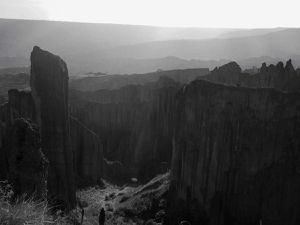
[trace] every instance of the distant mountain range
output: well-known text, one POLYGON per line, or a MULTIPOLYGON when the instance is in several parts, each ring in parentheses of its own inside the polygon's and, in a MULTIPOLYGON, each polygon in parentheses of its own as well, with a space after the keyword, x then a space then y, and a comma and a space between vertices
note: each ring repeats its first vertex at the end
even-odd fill
POLYGON ((254 57, 266 56, 275 57, 290 57, 294 55, 299 55, 300 51, 300 29, 287 29, 262 35, 245 37, 231 38, 217 38, 202 40, 175 40, 150 42, 113 48, 108 50, 105 54, 111 57, 155 58, 158 58, 170 55, 188 59, 216 60, 221 59, 232 59, 236 60, 254 57))
POLYGON ((34 45, 38 45, 59 55, 66 60, 71 74, 84 74, 90 72, 101 72, 109 74, 119 74, 146 73, 158 70, 163 70, 197 68, 213 68, 233 60, 238 62, 242 68, 249 68, 253 66, 260 66, 262 62, 273 63, 291 58, 296 67, 300 66, 300 29, 275 28, 271 29, 233 29, 201 28, 167 28, 146 26, 80 23, 21 20, 14 20, 0 19, 0 68, 29 66, 29 60, 27 56, 34 45))

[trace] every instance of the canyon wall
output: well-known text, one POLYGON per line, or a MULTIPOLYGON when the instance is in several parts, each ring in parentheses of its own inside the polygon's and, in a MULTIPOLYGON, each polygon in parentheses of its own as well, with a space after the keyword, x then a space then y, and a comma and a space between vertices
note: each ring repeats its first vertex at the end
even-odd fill
POLYGON ((13 89, 8 92, 8 102, 0 106, 0 151, 1 155, 0 164, 0 180, 6 179, 13 184, 15 194, 22 194, 26 193, 29 195, 33 194, 39 198, 46 198, 47 194, 47 181, 48 161, 41 149, 41 142, 39 128, 34 122, 35 118, 35 110, 33 100, 29 91, 20 91, 13 89))
POLYGON ((76 182, 78 187, 87 186, 98 184, 101 184, 103 176, 103 148, 102 143, 97 135, 76 118, 72 117, 70 118, 71 142, 71 146, 74 153, 74 162, 75 168, 76 182))
MULTIPOLYGON (((170 122, 172 114, 172 110, 175 94, 181 85, 168 78, 161 78, 159 82, 151 83, 147 85, 131 85, 115 90, 101 90, 94 92, 84 92, 72 91, 70 95, 70 102, 72 114, 77 117, 80 121, 96 133, 100 138, 103 144, 104 153, 108 161, 118 161, 117 165, 123 165, 127 174, 127 179, 133 176, 145 181, 160 172, 163 165, 170 164, 172 145, 170 132, 172 124, 170 122)), ((106 165, 111 165, 111 162, 106 165)))
POLYGON ((173 139, 173 154, 171 174, 171 190, 173 202, 171 213, 174 217, 185 218, 196 224, 225 225, 234 224, 253 225, 251 224, 277 225, 284 224, 295 225, 300 223, 300 169, 300 138, 300 95, 295 93, 288 94, 270 89, 256 89, 225 86, 198 80, 186 86, 178 92, 174 119, 175 127, 175 133, 173 139))

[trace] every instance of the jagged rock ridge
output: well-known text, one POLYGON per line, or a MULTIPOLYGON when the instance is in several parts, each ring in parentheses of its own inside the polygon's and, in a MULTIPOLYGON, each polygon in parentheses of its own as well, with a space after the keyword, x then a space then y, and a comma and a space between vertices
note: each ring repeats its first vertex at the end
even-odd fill
POLYGON ((241 72, 239 65, 235 62, 231 62, 213 70, 210 74, 201 77, 198 79, 204 79, 216 83, 220 83, 228 85, 248 87, 259 88, 273 88, 284 91, 293 92, 300 92, 300 75, 296 71, 293 66, 291 60, 287 60, 285 67, 282 62, 278 62, 276 66, 272 64, 268 66, 264 62, 258 72, 252 75, 245 73, 241 72))

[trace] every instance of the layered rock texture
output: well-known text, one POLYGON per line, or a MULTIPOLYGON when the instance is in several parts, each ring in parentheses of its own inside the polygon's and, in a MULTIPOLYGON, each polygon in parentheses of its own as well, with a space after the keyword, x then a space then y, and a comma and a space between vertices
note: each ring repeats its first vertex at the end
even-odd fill
MULTIPOLYGON (((161 165, 170 163, 172 147, 171 136, 170 121, 173 114, 172 109, 175 99, 175 95, 180 85, 171 79, 167 78, 162 78, 157 82, 144 85, 132 85, 121 88, 117 90, 101 90, 94 92, 83 92, 73 91, 70 96, 70 102, 72 110, 72 114, 75 116, 98 135, 102 142, 105 155, 107 159, 106 168, 112 166, 114 171, 123 166, 126 170, 123 175, 116 173, 119 178, 127 175, 128 179, 133 176, 145 181, 161 171, 161 165), (108 161, 119 161, 119 163, 113 163, 108 161)), ((108 171, 109 175, 113 174, 108 171)))
POLYGON ((47 198, 47 175, 48 161, 45 156, 41 150, 41 145, 40 134, 37 126, 26 119, 21 118, 14 121, 8 135, 10 141, 7 146, 9 148, 4 157, 9 161, 7 167, 9 176, 8 179, 13 185, 15 189, 15 193, 20 195, 25 193, 29 195, 33 195, 39 198, 47 198))
POLYGON ((50 163, 48 174, 48 186, 49 196, 54 195, 57 200, 62 203, 68 208, 72 208, 75 204, 75 180, 73 158, 73 153, 70 144, 70 127, 68 101, 68 71, 65 62, 57 56, 42 50, 38 47, 34 47, 31 56, 31 71, 30 84, 37 117, 37 121, 40 127, 42 143, 41 146, 50 163))
POLYGON ((295 225, 300 223, 300 191, 300 156, 299 152, 300 144, 300 95, 293 93, 288 94, 270 89, 257 89, 229 87, 198 80, 185 87, 178 92, 175 114, 175 134, 173 138, 173 153, 171 181, 174 202, 172 214, 189 220, 196 224, 224 225, 235 224, 256 224, 277 225, 284 224, 295 225))
POLYGON ((3 104, 0 108, 0 150, 1 154, 0 165, 0 179, 7 179, 14 184, 16 194, 21 194, 25 193, 32 194, 39 198, 45 198, 47 193, 47 171, 48 161, 41 150, 41 144, 40 135, 38 127, 34 122, 35 118, 35 111, 32 99, 30 93, 26 91, 10 90, 8 94, 9 98, 7 103, 3 104))
POLYGON ((71 146, 73 151, 75 155, 75 170, 77 186, 87 186, 91 185, 100 184, 103 177, 103 150, 102 143, 97 135, 76 118, 72 117, 70 119, 71 141, 71 146))

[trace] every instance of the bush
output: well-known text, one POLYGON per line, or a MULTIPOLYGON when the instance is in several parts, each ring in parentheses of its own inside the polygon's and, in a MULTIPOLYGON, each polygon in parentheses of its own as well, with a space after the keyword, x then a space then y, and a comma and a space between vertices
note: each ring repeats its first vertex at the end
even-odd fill
POLYGON ((29 224, 36 225, 45 224, 49 218, 47 217, 48 209, 46 202, 43 201, 39 202, 34 201, 31 199, 25 200, 25 198, 21 198, 13 202, 5 201, 1 201, 0 204, 0 224, 7 225, 18 225, 29 224))
POLYGON ((60 225, 67 224, 67 219, 63 217, 57 216, 53 217, 50 213, 50 209, 46 201, 42 201, 34 200, 34 197, 29 198, 25 195, 16 199, 13 199, 13 195, 14 195, 12 187, 7 181, 0 181, 0 225, 21 225, 25 224, 36 225, 60 225))

